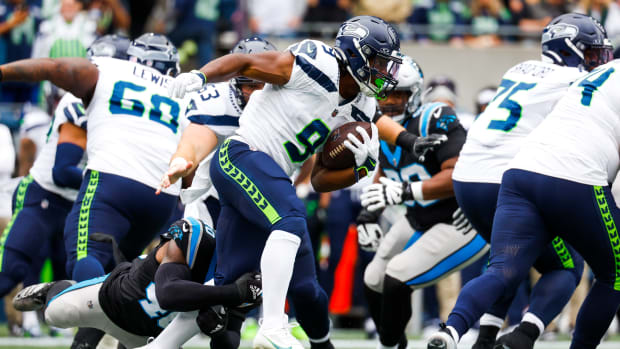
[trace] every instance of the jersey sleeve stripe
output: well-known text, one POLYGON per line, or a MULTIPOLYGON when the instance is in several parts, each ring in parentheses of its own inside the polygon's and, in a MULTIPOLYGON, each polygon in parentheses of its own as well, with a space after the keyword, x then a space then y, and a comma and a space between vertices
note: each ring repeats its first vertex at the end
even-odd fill
POLYGON ((336 92, 337 88, 331 79, 317 68, 304 58, 300 55, 296 55, 296 64, 312 79, 316 82, 328 92, 336 92))
POLYGON ((193 115, 187 118, 193 123, 204 125, 209 125, 230 126, 239 126, 239 117, 232 116, 228 115, 193 115))
POLYGON ((443 103, 432 103, 424 110, 422 114, 422 118, 420 121, 420 136, 424 137, 428 137, 428 132, 430 121, 431 116, 433 111, 440 107, 444 105, 443 103))
POLYGON ((63 111, 64 111, 65 116, 68 121, 74 124, 75 124, 75 119, 70 111, 70 109, 67 105, 67 107, 65 107, 63 111))
POLYGON ((200 243, 202 232, 201 226, 199 222, 195 219, 191 217, 187 217, 187 219, 191 224, 192 227, 190 235, 190 245, 188 250, 187 259, 187 264, 191 270, 194 264, 200 243))

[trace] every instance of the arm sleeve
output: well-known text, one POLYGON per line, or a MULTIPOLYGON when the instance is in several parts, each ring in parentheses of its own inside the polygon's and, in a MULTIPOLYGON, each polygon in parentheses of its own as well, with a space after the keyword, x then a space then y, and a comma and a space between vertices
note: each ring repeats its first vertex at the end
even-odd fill
POLYGON ((57 145, 54 165, 52 171, 52 177, 55 184, 61 187, 66 187, 75 189, 79 189, 82 181, 82 169, 78 167, 83 155, 84 150, 80 147, 72 143, 62 143, 57 145))
POLYGON ((165 263, 159 266, 155 275, 156 295, 159 305, 164 309, 172 311, 191 311, 201 309, 208 306, 217 305, 233 306, 241 304, 240 295, 235 284, 231 284, 222 286, 208 286, 196 282, 190 281, 191 275, 190 269, 187 265, 179 263, 165 263))

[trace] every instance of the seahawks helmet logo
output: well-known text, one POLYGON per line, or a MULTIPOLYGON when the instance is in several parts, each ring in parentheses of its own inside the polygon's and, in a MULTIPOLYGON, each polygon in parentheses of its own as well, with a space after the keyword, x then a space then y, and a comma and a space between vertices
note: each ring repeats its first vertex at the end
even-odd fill
POLYGON ((542 41, 545 42, 549 40, 561 38, 568 38, 571 40, 576 37, 580 30, 575 26, 570 24, 560 23, 551 26, 543 32, 542 41))
POLYGON ((360 39, 366 38, 369 34, 369 30, 364 26, 358 23, 352 22, 354 23, 346 23, 341 27, 337 36, 351 36, 360 39))

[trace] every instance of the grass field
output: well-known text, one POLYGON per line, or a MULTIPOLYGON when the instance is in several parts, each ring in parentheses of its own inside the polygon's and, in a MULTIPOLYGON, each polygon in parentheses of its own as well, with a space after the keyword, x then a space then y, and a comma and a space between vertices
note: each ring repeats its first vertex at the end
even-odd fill
MULTIPOLYGON (((50 349, 66 349, 70 346, 71 338, 28 338, 0 337, 0 349, 39 349, 43 348, 50 349)), ((373 349, 377 346, 374 341, 364 339, 364 335, 362 331, 334 331, 333 337, 335 348, 352 349, 373 349)), ((569 342, 567 337, 563 337, 556 341, 539 341, 536 346, 536 349, 564 349, 569 347, 569 342)), ((183 349, 209 348, 207 339, 198 337, 191 340, 183 349)), ((616 349, 620 348, 620 336, 613 336, 598 347, 600 349, 616 349)), ((421 349, 425 348, 425 342, 418 338, 414 337, 410 339, 409 348, 414 349, 421 349)), ((461 343, 458 348, 467 349, 471 348, 471 342, 469 343, 461 343)), ((251 348, 251 342, 242 342, 241 349, 251 348)), ((310 346, 306 345, 307 349, 310 346)))

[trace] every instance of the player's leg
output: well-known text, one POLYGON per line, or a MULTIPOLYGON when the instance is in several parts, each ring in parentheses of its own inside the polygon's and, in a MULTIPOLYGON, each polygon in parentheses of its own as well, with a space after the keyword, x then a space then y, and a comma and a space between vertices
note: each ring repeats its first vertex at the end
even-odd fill
POLYGON ((423 234, 402 252, 390 260, 387 266, 384 284, 381 322, 380 329, 380 342, 385 347, 395 347, 404 332, 405 327, 411 316, 411 293, 414 289, 433 284, 452 273, 465 267, 486 253, 488 249, 486 241, 473 230, 466 234, 459 233, 452 225, 440 223, 434 226, 423 234))
POLYGON ((522 348, 533 348, 535 341, 556 316, 561 312, 569 301, 575 289, 580 282, 584 266, 583 258, 569 245, 557 236, 546 248, 542 255, 538 258, 534 266, 542 275, 532 290, 530 297, 530 304, 527 312, 515 330, 499 338, 496 344, 502 344, 509 348, 515 347, 522 348))
MULTIPOLYGON (((51 288, 47 296, 48 301, 44 313, 46 322, 51 325, 62 328, 67 328, 80 326, 84 327, 95 328, 107 333, 117 339, 126 346, 131 347, 135 347, 145 344, 147 339, 146 337, 134 335, 120 328, 110 320, 101 307, 99 300, 99 291, 102 286, 106 276, 89 280, 75 284, 59 292, 58 288, 51 288)), ((85 338, 90 344, 91 340, 85 338)), ((74 345, 79 344, 74 341, 74 345)))
POLYGON ((371 315, 378 331, 380 326, 382 295, 385 272, 388 262, 396 255, 404 250, 405 246, 413 244, 422 234, 414 231, 409 222, 406 216, 401 216, 392 226, 379 246, 372 260, 367 266, 364 272, 365 293, 368 302, 371 315))
POLYGON ((450 337, 444 330, 433 335, 429 341, 429 348, 438 348, 442 345, 454 346, 456 341, 479 319, 481 315, 497 302, 512 296, 512 291, 528 275, 529 269, 544 248, 550 238, 546 230, 546 225, 534 201, 537 197, 528 186, 541 190, 543 186, 537 182, 535 177, 520 174, 510 174, 514 170, 510 170, 505 173, 498 200, 497 210, 493 224, 493 230, 491 240, 491 254, 489 267, 482 275, 466 284, 461 291, 455 307, 449 317, 447 323, 450 329, 450 337))
MULTIPOLYGON (((260 266, 263 278, 263 322, 254 345, 269 333, 273 333, 273 341, 280 337, 284 340, 283 345, 300 346, 287 331, 284 321, 284 306, 286 294, 292 275, 296 256, 302 238, 307 232, 305 220, 305 210, 288 177, 275 161, 264 153, 250 150, 249 145, 229 139, 218 149, 218 158, 211 163, 211 177, 220 197, 228 204, 235 207, 239 213, 255 225, 254 231, 261 231, 268 236, 261 258, 260 266)), ((312 324, 320 328, 321 324, 312 324)))
POLYGON ((43 249, 49 250, 49 245, 58 225, 62 223, 70 207, 71 203, 55 195, 48 192, 38 185, 31 177, 27 176, 21 182, 14 195, 14 215, 0 237, 0 297, 6 295, 32 271, 38 273, 43 259, 47 256, 41 253, 43 249))
POLYGON ((558 182, 555 187, 551 187, 561 199, 554 209, 544 207, 548 212, 549 220, 548 224, 554 224, 555 233, 559 235, 582 255, 594 273, 596 280, 586 298, 579 312, 571 348, 593 348, 597 346, 610 324, 620 303, 620 240, 618 235, 616 222, 620 222, 620 212, 613 198, 609 187, 591 186, 565 181, 558 182), (562 202, 570 199, 572 202, 562 202))

